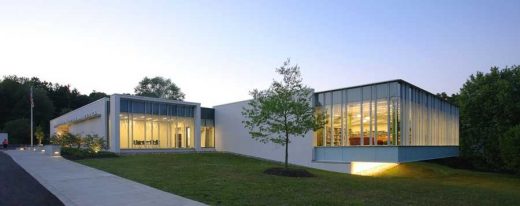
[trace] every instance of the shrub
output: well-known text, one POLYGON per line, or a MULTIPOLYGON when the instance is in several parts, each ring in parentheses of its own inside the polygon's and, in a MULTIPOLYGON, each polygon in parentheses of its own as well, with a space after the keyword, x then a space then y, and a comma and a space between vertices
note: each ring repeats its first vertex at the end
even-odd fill
POLYGON ((51 138, 51 143, 61 145, 61 155, 67 159, 76 160, 88 158, 97 158, 114 157, 118 157, 118 155, 114 153, 106 151, 101 151, 102 149, 106 149, 106 143, 105 139, 96 135, 87 135, 86 137, 82 137, 79 135, 74 135, 69 133, 65 133, 60 135, 53 135, 51 138))
POLYGON ((94 158, 106 158, 119 157, 118 155, 112 152, 104 151, 99 151, 99 152, 95 154, 94 158))
POLYGON ((499 140, 500 154, 505 164, 506 168, 520 174, 520 124, 508 130, 503 136, 501 136, 499 140))
POLYGON ((68 133, 67 134, 69 135, 67 135, 69 139, 69 143, 70 147, 73 147, 74 146, 79 149, 79 147, 80 149, 83 142, 83 138, 81 136, 68 133))
POLYGON ((51 143, 53 144, 57 144, 63 147, 70 147, 81 148, 82 146, 87 148, 95 152, 98 152, 106 148, 106 144, 104 138, 100 137, 97 135, 88 135, 85 137, 81 137, 80 135, 76 135, 69 133, 63 133, 65 134, 57 135, 53 135, 51 138, 51 143))
POLYGON ((91 156, 89 152, 87 150, 75 148, 66 147, 62 147, 61 150, 61 156, 68 159, 75 160, 83 159, 88 158, 91 156))
POLYGON ((106 147, 105 140, 97 135, 87 135, 83 140, 84 143, 86 147, 87 148, 92 152, 97 153, 106 147))
POLYGON ((118 157, 118 155, 114 153, 106 151, 104 151, 94 152, 89 149, 73 148, 68 147, 64 147, 62 148, 61 149, 61 156, 67 159, 73 160, 77 160, 91 158, 105 158, 118 157))
POLYGON ((82 143, 82 139, 81 136, 72 134, 67 132, 68 133, 66 133, 59 135, 53 135, 51 138, 51 143, 60 145, 62 147, 71 147, 75 146, 76 148, 80 148, 82 143))
POLYGON ((60 145, 62 147, 66 146, 65 145, 63 139, 61 135, 60 135, 55 134, 50 137, 50 142, 51 144, 60 145))

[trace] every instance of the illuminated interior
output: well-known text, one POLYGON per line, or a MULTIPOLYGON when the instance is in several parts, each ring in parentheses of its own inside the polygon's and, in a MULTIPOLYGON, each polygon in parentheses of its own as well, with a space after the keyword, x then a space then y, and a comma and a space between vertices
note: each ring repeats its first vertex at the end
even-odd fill
POLYGON ((58 125, 60 126, 56 127, 55 132, 56 135, 61 135, 67 133, 69 133, 70 129, 70 125, 66 124, 61 124, 63 125, 58 125))
POLYGON ((367 176, 373 176, 392 168, 398 165, 397 163, 390 163, 370 162, 351 162, 351 168, 350 172, 351 174, 367 176))
POLYGON ((322 92, 315 94, 315 109, 318 116, 325 116, 327 121, 323 128, 314 133, 314 146, 360 146, 367 145, 371 146, 398 145, 423 146, 448 145, 458 145, 458 109, 448 103, 425 91, 403 82, 395 81, 358 87, 322 92))
POLYGON ((194 148, 194 106, 141 101, 142 100, 131 100, 121 99, 120 127, 120 149, 147 149, 170 148, 194 148))
POLYGON ((206 148, 214 148, 215 146, 215 135, 214 124, 213 120, 209 120, 203 119, 201 121, 201 147, 206 148))

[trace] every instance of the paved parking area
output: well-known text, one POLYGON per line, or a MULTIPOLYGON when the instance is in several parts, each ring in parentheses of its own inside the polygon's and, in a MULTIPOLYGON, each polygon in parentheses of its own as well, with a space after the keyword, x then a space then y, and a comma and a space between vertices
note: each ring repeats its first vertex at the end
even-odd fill
POLYGON ((124 205, 128 206, 133 205, 190 205, 204 205, 202 203, 156 189, 121 177, 67 160, 61 157, 52 157, 37 152, 27 151, 10 150, 5 152, 17 163, 60 200, 66 205, 124 205))

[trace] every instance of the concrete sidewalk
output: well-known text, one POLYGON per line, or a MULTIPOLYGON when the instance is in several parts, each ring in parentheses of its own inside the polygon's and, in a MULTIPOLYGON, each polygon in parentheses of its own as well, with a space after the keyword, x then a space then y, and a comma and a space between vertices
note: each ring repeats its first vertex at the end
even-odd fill
POLYGON ((67 160, 61 157, 53 157, 42 154, 38 152, 11 150, 6 152, 17 163, 32 176, 66 205, 123 205, 127 206, 134 205, 204 205, 204 204, 179 196, 169 193, 102 171, 67 160))

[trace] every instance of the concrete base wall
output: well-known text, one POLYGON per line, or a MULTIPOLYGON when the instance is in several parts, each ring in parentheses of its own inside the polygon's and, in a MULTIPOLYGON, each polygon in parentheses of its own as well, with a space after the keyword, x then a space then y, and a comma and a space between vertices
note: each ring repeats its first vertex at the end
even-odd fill
POLYGON ((418 161, 458 156, 458 146, 350 146, 346 147, 318 147, 314 148, 316 161, 347 162, 379 162, 396 163, 418 161))

